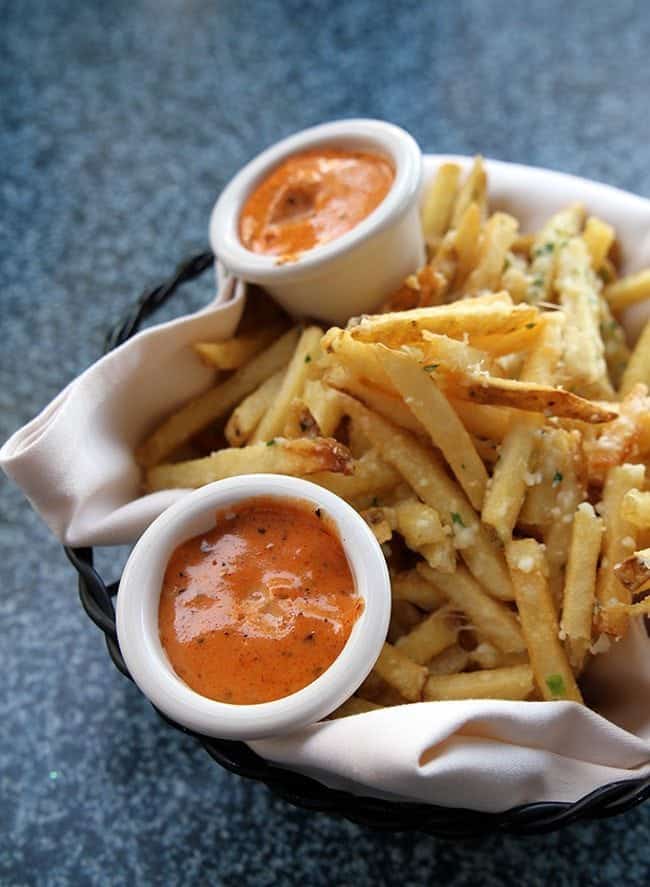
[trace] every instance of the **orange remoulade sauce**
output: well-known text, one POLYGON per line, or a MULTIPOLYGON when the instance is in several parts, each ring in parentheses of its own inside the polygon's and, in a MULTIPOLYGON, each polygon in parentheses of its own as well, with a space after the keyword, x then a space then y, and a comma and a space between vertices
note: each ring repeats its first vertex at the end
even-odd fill
POLYGON ((272 171, 251 194, 246 201, 239 219, 239 235, 243 245, 253 252, 294 258, 300 253, 338 238, 353 228, 373 211, 387 195, 395 178, 394 169, 386 157, 370 152, 329 149, 314 149, 292 155, 272 171))
POLYGON ((320 509, 296 500, 257 497, 217 512, 216 527, 181 544, 173 553, 165 571, 159 609, 160 639, 175 672, 194 690, 207 698, 237 704, 263 703, 289 695, 311 683, 329 667, 340 654, 363 607, 347 558, 332 523, 320 509))

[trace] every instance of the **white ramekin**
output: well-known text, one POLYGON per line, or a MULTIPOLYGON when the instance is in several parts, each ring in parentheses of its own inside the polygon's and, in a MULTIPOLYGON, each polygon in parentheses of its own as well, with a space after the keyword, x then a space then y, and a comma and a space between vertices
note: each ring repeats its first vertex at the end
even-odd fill
POLYGON ((286 476, 261 474, 242 476, 213 483, 194 491, 166 510, 149 526, 131 553, 121 579, 117 601, 117 630, 120 649, 135 683, 157 708, 175 721, 201 734, 220 738, 255 739, 284 734, 325 717, 335 709, 357 689, 374 665, 386 636, 390 614, 390 581, 381 548, 366 523, 354 509, 336 495, 310 482, 286 476), (279 700, 255 705, 235 705, 207 699, 193 690, 175 673, 160 641, 158 623, 159 601, 165 569, 172 553, 179 544, 215 526, 215 510, 257 496, 297 499, 322 508, 336 526, 353 574, 358 593, 364 601, 364 607, 341 654, 321 676, 300 691, 279 700))
POLYGON ((352 119, 324 124, 302 131, 270 147, 243 168, 226 187, 213 209, 210 224, 210 239, 213 250, 228 271, 247 281, 262 285, 291 315, 315 317, 329 323, 342 324, 351 316, 372 311, 401 284, 406 276, 417 269, 424 261, 424 247, 419 216, 418 197, 421 183, 422 159, 418 145, 407 132, 391 124, 376 120, 352 119), (344 235, 324 245, 304 252, 295 261, 280 263, 278 257, 254 253, 242 246, 238 231, 240 212, 247 197, 268 173, 291 154, 318 147, 373 151, 388 156, 395 169, 395 180, 387 196, 370 215, 344 235))

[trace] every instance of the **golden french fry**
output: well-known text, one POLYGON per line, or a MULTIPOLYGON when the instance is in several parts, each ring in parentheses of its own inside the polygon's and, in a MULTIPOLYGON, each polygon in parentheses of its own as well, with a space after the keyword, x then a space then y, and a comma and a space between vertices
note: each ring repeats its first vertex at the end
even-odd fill
POLYGON ((629 392, 621 403, 614 406, 619 413, 614 420, 598 429, 596 434, 585 439, 584 446, 588 473, 593 482, 602 482, 609 469, 626 461, 634 461, 650 450, 650 399, 645 385, 639 384, 629 392))
POLYGON ((552 385, 556 383, 558 374, 557 369, 561 362, 564 349, 564 338, 565 316, 563 312, 558 312, 543 314, 543 323, 540 323, 540 333, 522 368, 521 377, 522 381, 534 382, 543 385, 552 385))
POLYGON ((431 659, 427 664, 427 669, 430 675, 447 675, 456 674, 463 671, 467 666, 469 662, 469 653, 458 644, 453 644, 431 659))
POLYGON ((484 523, 494 527, 503 543, 510 539, 526 494, 526 477, 529 472, 542 421, 535 415, 520 418, 513 426, 502 443, 499 460, 496 464, 483 506, 482 519, 484 523))
MULTIPOLYGON (((496 375, 500 375, 498 365, 487 352, 474 347, 464 342, 439 333, 433 333, 424 329, 421 334, 423 340, 412 345, 402 345, 401 350, 410 355, 423 365, 433 367, 430 371, 437 370, 439 366, 446 370, 471 372, 478 366, 491 372, 496 375)), ((369 346, 374 347, 378 355, 381 345, 369 346)), ((486 337, 490 342, 497 337, 486 337)))
POLYGON ((481 223, 481 212, 478 203, 471 203, 463 214, 454 233, 454 247, 457 259, 456 272, 454 278, 454 285, 456 289, 460 289, 476 263, 479 251, 479 242, 481 223))
POLYGON ((614 573, 619 582, 631 593, 633 594, 643 589, 650 579, 650 548, 646 548, 638 551, 614 566, 614 573))
POLYGON ((392 508, 395 524, 394 528, 403 536, 408 547, 415 550, 425 545, 441 542, 449 538, 449 533, 442 524, 438 511, 412 497, 397 503, 392 508))
POLYGON ((528 656, 526 652, 514 653, 504 653, 488 641, 481 640, 476 647, 468 653, 468 661, 472 664, 476 665, 483 669, 491 669, 508 667, 518 665, 528 665, 528 656))
POLYGON ((410 658, 392 645, 385 643, 374 667, 374 671, 390 686, 399 692, 408 702, 415 702, 420 701, 423 687, 428 674, 426 668, 413 662, 410 658))
POLYGON ((283 367, 268 378, 254 391, 245 398, 235 409, 231 415, 225 427, 225 436, 231 446, 241 446, 246 443, 279 392, 286 369, 283 367))
POLYGON ((427 581, 414 569, 397 574, 391 578, 392 597, 394 601, 405 600, 426 611, 433 611, 443 604, 446 599, 432 584, 427 581))
POLYGON ((333 435, 341 420, 342 415, 339 402, 329 387, 320 380, 306 380, 301 398, 315 420, 321 435, 326 437, 333 435))
POLYGON ((282 433, 286 419, 288 408, 293 399, 299 397, 308 376, 310 364, 316 361, 320 355, 320 341, 324 332, 318 327, 314 326, 304 329, 285 373, 280 391, 254 432, 251 438, 252 443, 270 440, 282 433))
POLYGON ((451 218, 460 172, 460 168, 457 164, 447 163, 441 166, 427 190, 422 209, 422 227, 425 238, 442 237, 448 229, 451 218))
POLYGON ((470 436, 445 396, 436 385, 433 376, 406 355, 377 345, 380 363, 395 387, 417 419, 428 432, 435 446, 439 448, 474 508, 481 509, 488 478, 487 472, 474 446, 470 436))
POLYGON ((380 342, 390 347, 417 342, 424 331, 441 334, 472 343, 474 336, 484 337, 514 332, 529 323, 537 323, 540 312, 533 306, 524 304, 513 305, 509 295, 503 292, 455 302, 444 305, 380 315, 369 315, 350 321, 348 331, 352 338, 360 342, 380 342))
POLYGON ((220 479, 251 473, 271 473, 301 476, 324 471, 348 474, 352 471, 352 457, 343 445, 332 439, 315 438, 286 440, 280 439, 239 448, 224 449, 213 453, 209 457, 182 462, 155 466, 147 471, 145 485, 149 492, 172 488, 196 488, 220 479))
POLYGON ((472 167, 458 194, 452 215, 451 228, 457 228, 470 204, 474 203, 479 207, 482 219, 486 214, 487 192, 487 178, 482 157, 478 154, 474 159, 472 167))
POLYGON ((511 572, 521 624, 537 686, 545 700, 563 699, 582 702, 582 697, 569 664, 566 653, 558 637, 559 630, 555 609, 546 580, 547 571, 543 547, 533 539, 521 539, 510 542, 506 547, 506 556, 511 572))
POLYGON ((391 524, 392 523, 387 514, 388 509, 380 507, 372 507, 362 511, 361 515, 370 527, 378 542, 381 544, 390 540, 393 532, 391 524))
POLYGON ((632 305, 650 298, 650 268, 627 276, 606 287, 604 295, 612 311, 617 313, 632 305))
POLYGON ((650 320, 645 326, 636 344, 622 377, 619 395, 623 398, 632 391, 638 383, 642 383, 650 388, 650 320))
POLYGON ((632 523, 624 519, 621 514, 621 502, 629 490, 643 488, 645 477, 645 466, 626 464, 612 468, 608 473, 603 493, 603 501, 602 512, 604 516, 605 524, 603 555, 597 578, 597 597, 600 608, 599 617, 599 626, 607 635, 622 636, 627 628, 627 617, 624 611, 615 607, 616 603, 631 604, 631 596, 629 590, 619 582, 614 571, 615 565, 629 556, 636 547, 636 529, 632 523))
POLYGON ((399 638, 395 644, 396 649, 403 653, 415 662, 422 665, 451 645, 456 643, 459 629, 462 624, 462 619, 450 606, 443 606, 427 617, 417 625, 408 633, 399 638))
POLYGON ((584 221, 585 212, 583 207, 579 204, 573 204, 553 216, 542 229, 533 242, 531 249, 531 256, 530 283, 526 300, 534 304, 549 300, 554 279, 557 255, 569 239, 577 235, 584 221))
POLYGON ((329 716, 329 719, 336 719, 355 715, 364 714, 371 711, 380 710, 381 706, 357 696, 352 696, 329 716))
POLYGON ((510 426, 513 415, 511 411, 505 408, 471 403, 451 396, 449 400, 467 430, 473 435, 497 442, 502 441, 510 426))
POLYGON ((148 468, 160 462, 171 453, 212 422, 223 416, 243 398, 256 388, 270 376, 287 364, 299 338, 299 328, 293 328, 278 339, 264 351, 257 355, 247 364, 235 372, 229 379, 195 398, 165 420, 143 443, 136 451, 136 458, 141 467, 148 468))
POLYGON ((587 220, 582 236, 584 240, 591 260, 591 264, 594 271, 598 272, 607 256, 615 238, 615 233, 613 228, 608 224, 596 217, 590 216, 587 220))
POLYGON ((557 273, 555 285, 565 317, 564 344, 564 371, 572 387, 577 393, 594 397, 613 397, 613 390, 609 381, 602 337, 600 330, 600 317, 599 300, 600 282, 591 268, 590 259, 585 243, 580 237, 571 238, 559 252, 557 273))
POLYGON ((534 690, 533 672, 529 665, 517 665, 509 667, 491 669, 460 674, 440 675, 430 675, 425 683, 423 692, 425 700, 499 699, 512 700, 526 700, 534 690))
POLYGON ((483 229, 483 234, 476 266, 467 278, 463 286, 463 293, 475 293, 485 290, 496 290, 500 281, 504 265, 505 258, 515 239, 518 227, 518 221, 511 216, 504 213, 498 212, 489 219, 483 229))
POLYGON ((234 337, 228 340, 216 343, 208 342, 195 344, 194 349, 201 360, 207 365, 223 371, 238 369, 259 352, 282 334, 287 325, 281 321, 234 337))
POLYGON ((650 492, 644 492, 637 489, 632 489, 625 494, 622 500, 620 512, 622 518, 631 523, 636 527, 640 529, 650 529, 650 492))
POLYGON ((368 410, 362 404, 346 395, 341 394, 344 410, 355 420, 385 460, 394 466, 423 501, 438 511, 443 521, 453 529, 456 544, 465 562, 474 575, 479 576, 483 584, 496 598, 511 599, 512 592, 500 550, 481 525, 476 514, 460 489, 447 475, 433 454, 424 447, 411 435, 368 410))
POLYGON ((583 502, 578 506, 574 519, 567 565, 560 628, 565 640, 570 662, 573 668, 578 672, 582 670, 591 642, 597 568, 601 545, 603 530, 602 521, 596 515, 593 508, 589 503, 583 502))
POLYGON ((560 388, 509 379, 501 379, 488 376, 477 378, 455 374, 453 378, 453 390, 456 396, 475 403, 497 405, 532 412, 540 412, 546 415, 572 419, 583 422, 596 424, 610 421, 616 418, 616 412, 600 403, 585 399, 560 388))
POLYGON ((324 487, 349 502, 369 494, 376 496, 394 487, 401 481, 401 475, 390 465, 381 458, 375 449, 371 449, 350 464, 351 473, 347 474, 325 470, 310 474, 310 481, 324 487))
POLYGON ((494 599, 484 591, 466 569, 460 566, 452 576, 432 569, 423 563, 418 563, 417 569, 421 576, 434 585, 450 602, 455 608, 463 612, 477 629, 489 640, 502 651, 508 653, 516 653, 525 651, 525 643, 515 615, 506 605, 494 599))
POLYGON ((323 380, 326 385, 349 394, 360 400, 371 409, 385 418, 414 433, 422 435, 426 433, 414 415, 397 394, 380 388, 359 378, 355 373, 341 366, 336 366, 327 370, 323 380))

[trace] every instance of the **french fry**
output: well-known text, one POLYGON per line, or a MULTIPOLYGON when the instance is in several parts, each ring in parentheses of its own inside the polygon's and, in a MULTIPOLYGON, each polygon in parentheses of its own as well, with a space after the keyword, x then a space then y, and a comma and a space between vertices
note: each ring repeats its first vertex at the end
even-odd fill
POLYGON ((591 642, 597 568, 601 545, 603 530, 602 521, 596 515, 593 508, 589 503, 583 502, 578 506, 574 519, 566 572, 560 628, 565 641, 570 662, 574 670, 578 673, 582 671, 591 642))
POLYGON ((510 667, 491 669, 460 674, 442 675, 430 675, 425 682, 423 694, 425 700, 500 699, 513 700, 525 700, 532 694, 534 686, 532 668, 528 665, 518 665, 510 667))
POLYGON ((585 211, 581 204, 574 204, 555 214, 542 229, 533 242, 531 249, 531 256, 530 283, 527 295, 527 301, 536 304, 550 299, 554 279, 557 255, 571 237, 575 237, 579 232, 584 221, 585 211))
POLYGON ((408 547, 416 549, 424 545, 431 544, 443 541, 449 537, 449 533, 443 525, 438 512, 433 508, 413 498, 396 503, 392 509, 395 522, 395 528, 404 538, 408 547))
POLYGON ((591 267, 590 258, 584 241, 579 236, 571 239, 559 252, 557 273, 555 284, 559 300, 565 314, 564 351, 564 369, 574 389, 580 394, 597 397, 613 397, 613 390, 608 378, 603 342, 600 331, 600 319, 599 300, 600 284, 591 267))
POLYGON ((302 396, 302 400, 316 421, 321 435, 327 437, 333 435, 341 420, 342 415, 339 402, 329 387, 318 380, 306 380, 302 396))
POLYGON ((637 384, 642 383, 650 388, 650 320, 645 325, 633 351, 623 374, 619 393, 621 397, 625 397, 634 389, 637 384))
POLYGON ((457 186, 460 174, 460 168, 457 164, 447 163, 440 167, 433 181, 427 190, 422 209, 422 229, 426 239, 441 238, 448 229, 456 196, 457 186))
POLYGON ((344 474, 337 471, 325 470, 318 470, 310 475, 310 481, 324 487, 349 502, 369 494, 377 495, 396 486, 401 481, 401 475, 390 465, 381 458, 376 450, 371 449, 359 458, 354 460, 350 465, 351 473, 344 474))
POLYGON ((630 489, 623 497, 620 510, 621 516, 623 519, 633 524, 638 529, 650 529, 650 492, 644 492, 637 489, 630 489))
MULTIPOLYGON (((407 345, 401 346, 402 351, 411 355, 423 365, 436 367, 441 366, 446 370, 466 372, 471 372, 478 366, 499 376, 498 365, 489 354, 464 342, 439 333, 432 333, 427 330, 422 330, 422 341, 411 346, 407 345)), ((378 355, 381 345, 374 345, 375 350, 378 355)), ((487 337, 491 342, 494 337, 487 337)))
POLYGON ((469 653, 457 644, 453 644, 431 659, 427 664, 427 669, 430 675, 447 675, 456 674, 463 671, 469 663, 469 653))
POLYGON ((348 474, 352 471, 352 458, 346 448, 335 440, 314 438, 288 440, 276 439, 272 442, 256 444, 244 447, 220 450, 204 458, 169 464, 162 464, 147 470, 145 485, 149 492, 172 488, 197 488, 213 481, 248 473, 273 473, 300 476, 326 471, 348 474))
POLYGON ((449 400, 465 427, 471 434, 497 442, 502 441, 510 427, 513 415, 511 411, 507 409, 493 406, 476 404, 450 396, 449 400))
POLYGON ((540 334, 526 360, 522 369, 521 377, 523 381, 533 382, 543 385, 554 385, 557 381, 557 368, 561 361, 564 349, 564 337, 565 315, 560 311, 543 315, 543 321, 540 325, 540 334))
POLYGON ((286 419, 287 410, 292 400, 300 395, 307 378, 310 364, 318 359, 320 352, 320 341, 324 332, 318 327, 313 326, 305 329, 302 333, 284 376, 281 388, 271 406, 258 425, 251 438, 252 443, 270 440, 282 433, 286 419))
POLYGON ((239 447, 246 443, 275 398, 281 387, 286 368, 282 368, 268 378, 239 404, 232 413, 225 427, 225 436, 232 447, 239 447))
POLYGON ((286 323, 279 322, 236 336, 228 340, 216 343, 208 342, 195 344, 194 349, 201 360, 207 365, 223 371, 234 370, 242 366, 252 357, 281 335, 286 328, 286 323))
POLYGON ((531 412, 540 412, 546 415, 572 419, 583 422, 596 424, 610 421, 616 418, 616 412, 600 403, 582 398, 563 389, 510 379, 501 379, 488 376, 476 378, 454 374, 453 379, 449 377, 455 395, 476 403, 510 407, 531 412))
POLYGON ((650 400, 646 386, 639 384, 629 392, 621 403, 616 405, 618 413, 615 419, 597 430, 597 434, 585 440, 584 449, 588 473, 593 482, 602 482, 609 469, 626 461, 633 461, 650 449, 650 400))
POLYGON ((454 233, 454 247, 457 259, 456 272, 454 278, 454 287, 459 290, 475 265, 478 257, 481 222, 481 212, 478 203, 471 203, 463 214, 454 233))
POLYGON ((329 716, 329 719, 335 719, 347 717, 360 714, 364 714, 371 711, 380 710, 381 706, 377 704, 361 698, 357 696, 352 696, 329 716))
POLYGON ((417 341, 424 331, 441 334, 473 344, 473 337, 483 337, 514 332, 529 323, 536 323, 539 318, 539 310, 533 306, 524 304, 514 305, 506 291, 497 293, 443 305, 382 315, 369 315, 350 322, 348 330, 352 338, 360 342, 380 342, 394 348, 417 341))
POLYGON ((421 576, 434 585, 450 602, 455 608, 463 612, 477 629, 489 640, 502 651, 508 653, 516 653, 525 651, 525 643, 515 615, 508 607, 488 595, 465 568, 459 566, 453 576, 432 569, 423 563, 418 563, 417 569, 421 576))
POLYGON ((481 640, 475 648, 468 653, 468 662, 484 669, 502 668, 517 665, 528 665, 528 656, 526 652, 516 653, 504 653, 488 641, 481 640))
POLYGON ((427 617, 417 625, 408 633, 399 638, 395 644, 396 649, 403 653, 415 662, 422 665, 451 645, 456 643, 459 629, 462 624, 462 619, 450 606, 443 606, 427 617))
POLYGON ((613 228, 608 224, 596 217, 590 216, 587 220, 582 236, 585 242, 590 258, 592 267, 595 272, 599 271, 615 239, 615 233, 613 228))
POLYGON ((600 609, 598 622, 601 631, 614 636, 623 636, 627 627, 627 616, 622 609, 616 609, 616 603, 631 604, 630 591, 617 579, 614 569, 616 564, 626 559, 636 548, 636 529, 633 524, 623 518, 621 514, 621 502, 630 490, 644 487, 645 469, 642 465, 626 464, 612 468, 608 473, 603 493, 603 501, 602 512, 604 516, 605 524, 603 555, 597 578, 597 598, 600 609))
POLYGON ((632 594, 642 590, 646 584, 650 581, 650 548, 646 548, 635 552, 624 560, 614 566, 614 571, 615 575, 619 582, 632 594))
POLYGON ((521 624, 537 686, 545 700, 563 699, 582 702, 582 697, 569 664, 566 653, 558 637, 559 630, 554 606, 546 580, 547 571, 543 547, 533 539, 521 539, 510 542, 506 547, 506 556, 511 572, 521 624))
POLYGON ((385 643, 379 656, 374 666, 374 670, 387 684, 395 689, 409 702, 415 702, 420 701, 423 687, 428 674, 426 668, 413 662, 410 658, 392 645, 385 643))
POLYGON ((630 359, 630 350, 628 346, 625 331, 620 323, 615 319, 607 302, 601 292, 599 299, 599 306, 600 320, 599 325, 604 347, 604 355, 610 380, 614 388, 619 388, 625 371, 630 359))
POLYGON ((391 539, 393 530, 392 523, 387 513, 388 510, 380 507, 372 507, 362 511, 361 515, 370 527, 378 542, 381 544, 391 539))
POLYGON ((475 293, 485 290, 496 290, 500 281, 506 255, 515 239, 519 223, 511 216, 505 213, 498 212, 491 216, 484 227, 481 245, 479 249, 478 263, 467 278, 463 286, 463 293, 475 293))
POLYGON ((286 364, 291 357, 299 337, 299 328, 293 328, 278 339, 264 351, 252 358, 250 362, 235 372, 229 379, 195 398, 165 420, 143 443, 136 451, 136 459, 143 468, 149 468, 158 463, 208 425, 228 413, 238 402, 286 364))
POLYGON ((431 612, 441 606, 445 600, 445 596, 423 577, 414 569, 394 575, 391 580, 391 590, 393 601, 406 600, 423 610, 431 612))
POLYGON ((474 159, 472 167, 458 194, 452 215, 451 228, 457 228, 468 206, 473 202, 479 207, 482 219, 486 216, 487 193, 487 177, 482 158, 479 154, 474 159))
POLYGON ((650 298, 650 268, 622 278, 605 288, 604 295, 611 309, 615 314, 632 305, 650 298))
POLYGON ((341 366, 337 366, 326 370, 323 382, 329 386, 349 394, 362 401, 365 405, 385 418, 416 434, 422 435, 426 433, 412 412, 396 393, 379 388, 359 378, 355 373, 341 366))
POLYGON ((417 419, 429 434, 435 446, 439 448, 474 508, 481 509, 488 478, 487 472, 472 442, 471 438, 445 396, 437 386, 432 376, 406 355, 377 345, 380 362, 393 384, 417 419))
POLYGON ((491 540, 479 522, 476 514, 460 489, 447 475, 434 456, 413 437, 367 409, 357 401, 345 395, 340 395, 343 399, 344 409, 355 420, 385 460, 394 466, 423 501, 438 511, 443 521, 448 522, 454 532, 457 547, 464 542, 469 543, 459 550, 461 555, 474 575, 480 576, 483 584, 496 598, 511 599, 512 593, 499 547, 491 540))
POLYGON ((541 421, 537 416, 520 418, 505 438, 501 448, 499 460, 496 464, 484 502, 482 514, 483 522, 493 527, 504 543, 510 539, 526 494, 526 479, 538 440, 541 421))
POLYGON ((544 541, 546 545, 546 556, 549 572, 549 588, 559 611, 564 586, 563 571, 568 557, 570 542, 569 533, 576 509, 581 501, 585 498, 586 492, 575 468, 579 458, 579 436, 563 430, 559 430, 553 436, 555 463, 555 472, 551 480, 551 488, 555 495, 555 501, 549 512, 549 517, 544 528, 544 541))

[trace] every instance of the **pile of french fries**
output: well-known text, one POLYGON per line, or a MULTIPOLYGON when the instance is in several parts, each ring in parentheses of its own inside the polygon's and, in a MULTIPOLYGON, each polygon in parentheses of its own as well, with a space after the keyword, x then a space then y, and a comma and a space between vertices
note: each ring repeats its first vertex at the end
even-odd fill
POLYGON ((620 253, 613 228, 574 204, 555 214, 536 235, 520 233, 517 219, 503 212, 488 213, 486 169, 479 157, 463 183, 458 165, 443 164, 428 190, 421 215, 429 259, 392 297, 381 314, 350 319, 346 329, 294 325, 260 293, 252 295, 239 334, 228 342, 196 344, 197 357, 216 369, 216 385, 165 420, 137 449, 146 491, 193 487, 252 471, 304 476, 343 497, 364 516, 385 551, 392 579, 392 615, 387 642, 367 681, 336 714, 352 714, 406 702, 477 698, 583 701, 578 682, 588 660, 625 635, 630 618, 650 611, 650 528, 650 494, 645 476, 650 457, 650 322, 630 355, 618 318, 623 308, 650 297, 650 270, 619 278, 620 253))

